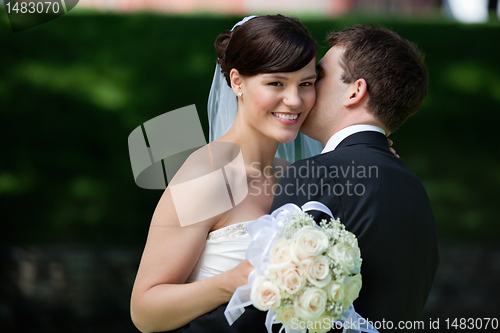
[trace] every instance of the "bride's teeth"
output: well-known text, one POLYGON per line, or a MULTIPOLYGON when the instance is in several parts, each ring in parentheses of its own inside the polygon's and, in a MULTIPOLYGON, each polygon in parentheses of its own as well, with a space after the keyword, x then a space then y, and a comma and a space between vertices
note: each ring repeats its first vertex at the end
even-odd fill
POLYGON ((277 113, 274 113, 276 116, 282 119, 291 120, 295 120, 298 116, 298 114, 293 115, 277 113))

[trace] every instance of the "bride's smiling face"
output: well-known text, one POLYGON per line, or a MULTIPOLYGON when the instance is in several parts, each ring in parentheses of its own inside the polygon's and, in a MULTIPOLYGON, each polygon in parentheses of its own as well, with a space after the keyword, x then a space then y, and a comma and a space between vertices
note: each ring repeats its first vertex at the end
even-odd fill
POLYGON ((298 71, 262 74, 251 76, 243 76, 235 69, 231 70, 231 81, 233 90, 236 95, 243 93, 238 98, 238 111, 247 124, 263 134, 263 135, 284 143, 290 142, 295 139, 302 124, 315 102, 316 95, 314 85, 316 78, 315 68, 316 62, 315 56, 307 65, 298 71))

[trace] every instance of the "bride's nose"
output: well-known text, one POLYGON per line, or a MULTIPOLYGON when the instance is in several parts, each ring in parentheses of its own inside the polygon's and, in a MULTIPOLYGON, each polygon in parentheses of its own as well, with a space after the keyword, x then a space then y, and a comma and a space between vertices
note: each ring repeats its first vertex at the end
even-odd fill
POLYGON ((286 93, 283 99, 283 103, 287 106, 292 108, 296 108, 300 106, 302 102, 299 93, 297 89, 289 89, 286 93))

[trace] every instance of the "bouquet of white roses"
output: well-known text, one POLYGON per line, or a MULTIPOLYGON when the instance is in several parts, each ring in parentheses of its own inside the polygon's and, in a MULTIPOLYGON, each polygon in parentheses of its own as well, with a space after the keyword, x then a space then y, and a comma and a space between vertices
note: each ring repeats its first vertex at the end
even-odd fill
POLYGON ((251 299, 255 307, 261 310, 273 309, 276 313, 276 319, 286 326, 291 326, 291 320, 296 317, 298 321, 321 321, 325 318, 339 319, 342 313, 346 311, 358 296, 361 288, 361 278, 360 269, 361 265, 360 250, 355 236, 344 228, 339 219, 321 220, 319 229, 312 216, 304 212, 292 213, 282 230, 278 233, 270 252, 270 262, 265 269, 263 274, 254 281, 251 292, 251 299))
MULTIPOLYGON (((255 268, 249 277, 249 284, 238 289, 227 308, 226 315, 230 324, 244 311, 241 307, 251 304, 263 311, 269 310, 266 325, 269 332, 272 323, 281 322, 288 331, 299 331, 308 327, 307 323, 325 323, 347 318, 356 320, 361 317, 354 312, 352 304, 359 294, 362 285, 360 270, 362 261, 356 237, 341 224, 339 219, 322 220, 318 226, 311 215, 307 214, 307 210, 320 210, 332 216, 328 208, 319 202, 310 202, 300 208, 292 204, 285 205, 270 215, 266 215, 248 225, 248 230, 253 240, 247 252, 247 258, 255 268)), ((325 332, 334 326, 320 326, 308 331, 325 332)))

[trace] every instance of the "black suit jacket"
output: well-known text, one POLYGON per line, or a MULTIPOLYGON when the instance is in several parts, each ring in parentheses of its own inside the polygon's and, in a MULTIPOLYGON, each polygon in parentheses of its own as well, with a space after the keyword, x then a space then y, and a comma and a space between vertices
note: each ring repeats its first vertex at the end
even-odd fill
MULTIPOLYGON (((392 321, 396 328, 399 321, 418 320, 427 299, 438 264, 438 254, 435 224, 428 197, 421 183, 402 161, 394 156, 389 150, 386 137, 379 132, 367 131, 353 134, 342 141, 334 151, 299 161, 291 165, 280 182, 270 212, 287 203, 294 203, 300 206, 309 201, 318 201, 328 206, 336 218, 340 219, 347 229, 357 236, 363 261, 361 271, 363 283, 359 298, 354 302, 355 309, 361 316, 371 321, 392 321)), ((265 313, 257 310, 251 306, 230 328, 223 315, 225 304, 217 309, 196 319, 175 332, 264 332, 265 313)), ((328 217, 321 213, 311 212, 317 220, 328 217)))

